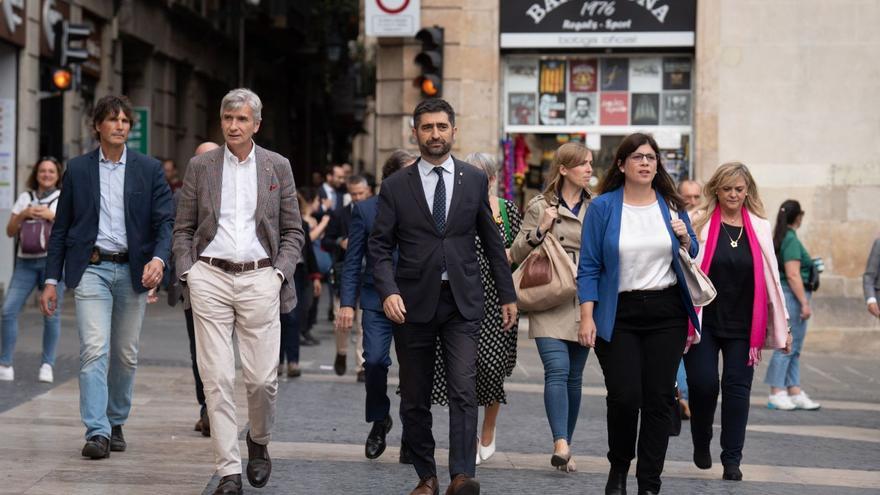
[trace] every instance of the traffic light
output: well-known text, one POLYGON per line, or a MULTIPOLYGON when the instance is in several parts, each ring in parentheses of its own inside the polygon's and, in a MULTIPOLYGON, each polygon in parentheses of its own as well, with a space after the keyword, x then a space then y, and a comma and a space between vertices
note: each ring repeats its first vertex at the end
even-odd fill
POLYGON ((435 25, 434 27, 421 29, 415 36, 422 44, 422 48, 413 61, 421 67, 421 75, 413 82, 420 88, 421 94, 425 97, 442 97, 443 59, 444 29, 435 25))
POLYGON ((87 39, 91 36, 92 31, 91 27, 85 24, 71 24, 68 20, 63 20, 56 23, 54 27, 55 31, 55 40, 54 53, 57 63, 61 67, 66 67, 73 64, 81 64, 89 59, 89 54, 85 44, 87 39))
POLYGON ((73 80, 73 75, 69 69, 63 68, 57 68, 52 70, 51 80, 53 89, 57 91, 66 91, 71 88, 73 80))

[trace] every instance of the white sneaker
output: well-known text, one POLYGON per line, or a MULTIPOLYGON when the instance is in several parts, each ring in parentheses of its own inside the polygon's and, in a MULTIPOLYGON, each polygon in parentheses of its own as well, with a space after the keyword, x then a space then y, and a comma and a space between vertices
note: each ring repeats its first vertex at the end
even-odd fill
POLYGON ((52 366, 47 363, 43 363, 39 370, 39 374, 38 381, 45 383, 53 383, 54 379, 53 374, 53 370, 52 366))
POLYGON ((12 366, 0 365, 0 381, 14 381, 14 370, 12 366))
POLYGON ((818 410, 821 406, 820 404, 810 399, 805 392, 801 391, 799 395, 790 396, 790 400, 797 409, 808 410, 818 410))
POLYGON ((786 391, 782 391, 770 395, 768 401, 768 409, 774 410, 774 409, 778 410, 789 411, 793 410, 797 407, 792 401, 786 391))

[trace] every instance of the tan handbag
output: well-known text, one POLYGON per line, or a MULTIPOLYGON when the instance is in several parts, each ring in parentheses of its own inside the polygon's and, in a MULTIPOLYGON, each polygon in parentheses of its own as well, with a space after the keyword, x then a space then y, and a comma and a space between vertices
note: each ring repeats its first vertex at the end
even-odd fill
POLYGON ((691 258, 688 252, 684 247, 679 246, 679 256, 686 284, 691 297, 692 302, 695 307, 701 307, 709 305, 716 297, 717 291, 710 279, 701 269, 698 265, 695 259, 691 258))
POLYGON ((576 293, 576 266, 552 232, 547 232, 542 243, 533 250, 519 267, 513 272, 513 280, 517 296, 517 305, 521 311, 542 311, 554 308, 566 302, 572 301, 576 293))

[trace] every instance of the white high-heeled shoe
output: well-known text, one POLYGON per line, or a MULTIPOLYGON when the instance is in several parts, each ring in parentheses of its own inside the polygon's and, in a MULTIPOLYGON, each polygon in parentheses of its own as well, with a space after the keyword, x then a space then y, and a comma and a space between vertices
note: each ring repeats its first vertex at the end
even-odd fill
POLYGON ((493 428, 492 441, 489 446, 483 446, 480 441, 478 451, 478 457, 483 461, 487 461, 495 453, 496 449, 496 438, 495 431, 493 428))

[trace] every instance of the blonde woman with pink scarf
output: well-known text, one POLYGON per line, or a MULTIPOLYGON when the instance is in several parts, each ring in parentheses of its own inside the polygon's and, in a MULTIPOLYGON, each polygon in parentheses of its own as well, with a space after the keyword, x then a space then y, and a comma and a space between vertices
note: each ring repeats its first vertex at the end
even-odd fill
POLYGON ((704 191, 704 202, 695 213, 693 225, 701 245, 697 261, 718 290, 718 296, 710 305, 698 309, 702 332, 697 340, 694 326, 690 325, 688 342, 700 341, 691 345, 684 357, 690 395, 691 423, 695 465, 704 470, 713 466, 710 448, 713 431, 712 427, 719 391, 719 353, 723 358, 720 390, 722 395, 721 428, 721 461, 723 465, 723 479, 738 481, 743 478, 740 468, 749 408, 750 392, 755 368, 760 360, 762 348, 789 351, 791 343, 787 322, 788 318, 775 255, 770 223, 764 218, 764 209, 754 180, 745 164, 734 162, 721 165, 706 184, 704 191))

